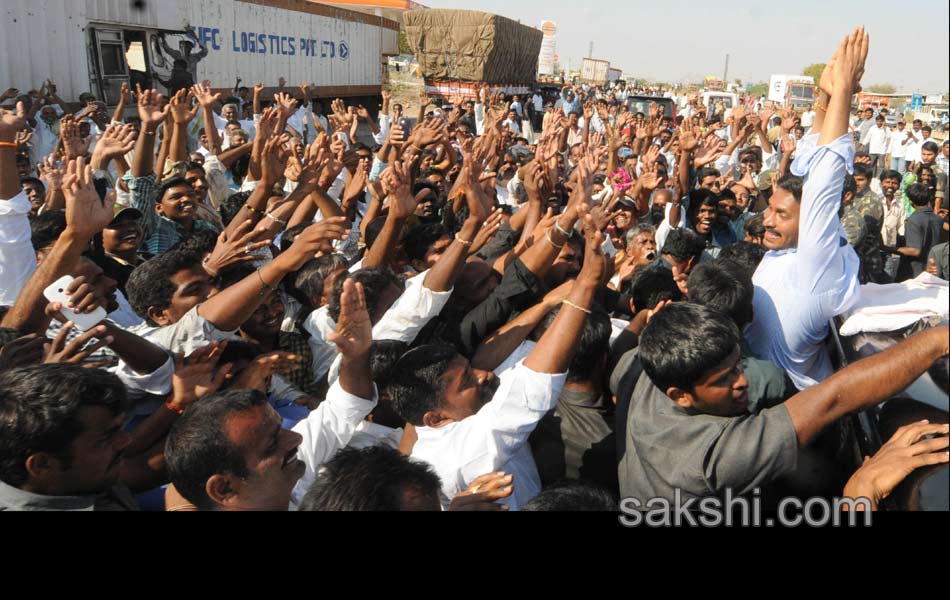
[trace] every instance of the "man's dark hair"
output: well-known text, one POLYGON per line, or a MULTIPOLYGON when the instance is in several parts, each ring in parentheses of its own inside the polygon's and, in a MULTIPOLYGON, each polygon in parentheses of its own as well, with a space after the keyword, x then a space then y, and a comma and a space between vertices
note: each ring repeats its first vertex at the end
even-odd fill
POLYGON ((83 407, 102 406, 115 416, 128 409, 128 401, 125 385, 113 374, 101 369, 88 369, 79 365, 65 364, 45 364, 13 369, 0 373, 0 481, 15 487, 21 487, 29 479, 25 464, 28 456, 41 452, 54 454, 67 465, 73 460, 68 446, 83 432, 79 417, 83 407))
MULTIPOLYGON (((575 353, 568 369, 567 382, 588 382, 594 375, 594 371, 600 361, 609 351, 610 338, 612 331, 610 317, 602 307, 595 305, 586 319, 580 337, 575 343, 575 353)), ((559 304, 555 309, 550 311, 541 322, 543 329, 547 331, 563 306, 559 304)))
POLYGON ((855 163, 853 166, 853 176, 861 176, 870 181, 873 175, 873 171, 870 166, 862 163, 855 163))
POLYGON ((168 250, 175 249, 180 249, 186 252, 191 252, 200 255, 212 252, 217 244, 218 233, 212 230, 206 229, 195 230, 175 244, 168 250))
POLYGON ((705 242, 699 235, 694 232, 684 229, 672 229, 668 235, 662 248, 660 253, 668 255, 680 261, 686 261, 692 258, 698 259, 705 248, 705 242))
POLYGON ((394 409, 403 419, 417 427, 424 425, 423 418, 424 414, 441 406, 442 396, 445 390, 445 383, 441 379, 451 361, 460 355, 453 345, 445 343, 423 345, 409 351, 401 357, 394 367, 394 378, 390 386, 394 409))
POLYGON ((163 181, 157 190, 155 197, 155 202, 160 203, 163 199, 166 192, 170 189, 178 187, 187 187, 188 189, 192 189, 191 185, 187 180, 182 177, 174 177, 166 181, 163 181))
MULTIPOLYGON (((233 125, 236 125, 239 129, 243 129, 241 123, 237 120, 230 120, 226 122, 226 127, 233 125)), ((224 103, 227 104, 234 104, 232 103, 224 103)))
POLYGON ((171 282, 171 278, 180 271, 192 268, 200 264, 201 254, 179 248, 167 251, 143 263, 135 268, 129 276, 126 286, 126 290, 129 302, 135 312, 144 319, 149 320, 148 310, 151 306, 160 310, 168 307, 176 290, 175 285, 171 282))
POLYGON ((396 340, 374 340, 371 345, 370 358, 370 368, 374 382, 379 390, 383 390, 390 385, 395 375, 395 367, 400 358, 409 350, 409 344, 396 340))
POLYGON ((578 512, 584 512, 603 511, 614 512, 618 510, 618 506, 611 494, 602 488, 581 480, 566 480, 552 485, 548 487, 522 507, 522 511, 535 512, 565 511, 578 512))
POLYGON ((308 298, 318 298, 322 295, 325 281, 333 271, 340 269, 346 269, 348 265, 344 255, 334 253, 309 260, 297 273, 294 282, 294 287, 308 298))
POLYGON ((622 283, 620 293, 628 295, 632 300, 636 311, 654 308, 660 301, 667 300, 677 301, 682 298, 682 294, 673 278, 672 270, 661 267, 649 267, 639 271, 622 283))
POLYGON ((703 179, 712 176, 719 177, 720 173, 717 169, 710 167, 702 167, 696 174, 696 181, 701 183, 703 179))
POLYGON ((750 274, 741 264, 717 259, 716 261, 702 262, 693 269, 689 277, 687 300, 692 303, 709 307, 714 309, 730 318, 740 329, 753 320, 753 300, 754 288, 750 274))
POLYGON ((55 243, 56 241, 65 230, 67 225, 64 210, 56 210, 42 213, 34 218, 30 221, 31 234, 31 240, 34 250, 40 250, 48 247, 55 243))
MULTIPOLYGON (((924 131, 932 133, 932 128, 928 125, 924 125, 921 127, 921 131, 924 131)), ((922 150, 926 147, 926 143, 922 146, 922 150)), ((926 142, 928 143, 930 143, 931 142, 926 142)))
POLYGON ((186 161, 185 164, 185 172, 192 171, 201 171, 204 176, 205 172, 203 165, 193 161, 186 161))
POLYGON ((399 511, 405 509, 403 503, 406 491, 411 490, 425 496, 438 500, 441 486, 440 478, 427 463, 406 457, 396 450, 383 446, 374 446, 362 449, 348 447, 341 450, 320 468, 312 485, 302 500, 299 511, 399 511))
POLYGON ((426 254, 433 245, 439 240, 450 235, 447 229, 439 223, 429 223, 418 225, 412 228, 405 236, 403 240, 403 247, 409 260, 424 260, 426 254))
POLYGON ((254 274, 256 270, 254 266, 248 263, 236 263, 225 267, 220 271, 216 280, 217 284, 217 289, 222 290, 239 282, 247 277, 254 274))
POLYGON ((911 202, 916 207, 923 207, 928 205, 930 201, 930 191, 924 184, 918 183, 910 185, 905 189, 905 193, 911 202))
POLYGON ((313 224, 312 222, 303 222, 284 230, 281 236, 280 243, 280 250, 283 252, 290 248, 296 238, 300 234, 313 224))
POLYGON ((902 180, 902 176, 898 171, 894 170, 887 169, 883 170, 880 176, 880 181, 885 181, 883 180, 889 179, 896 180, 899 184, 902 180))
POLYGON ((655 314, 641 335, 639 345, 639 356, 645 372, 659 389, 664 392, 671 387, 687 390, 692 388, 700 379, 704 373, 718 365, 730 355, 738 346, 740 338, 739 331, 734 322, 714 309, 686 302, 672 304, 655 314))
POLYGON ((226 228, 247 202, 252 192, 239 192, 232 194, 219 205, 218 210, 223 223, 226 228))
MULTIPOLYGON (((846 173, 844 177, 844 181, 842 191, 842 200, 844 200, 844 195, 850 192, 853 196, 857 191, 857 185, 856 180, 854 176, 846 173)), ((856 164, 855 167, 860 166, 856 164)), ((856 171, 857 174, 857 168, 856 171)))
POLYGON ((20 179, 20 185, 27 184, 39 185, 44 194, 46 191, 46 187, 42 180, 35 177, 30 176, 28 177, 24 177, 20 179))
POLYGON ((801 202, 802 194, 803 178, 791 174, 787 174, 780 179, 777 184, 778 188, 782 189, 793 195, 796 201, 801 202))
POLYGON ((763 238, 766 230, 764 224, 764 212, 758 214, 747 220, 743 227, 745 231, 751 238, 763 238))
POLYGON ((226 420, 233 414, 250 410, 267 402, 267 396, 258 390, 245 388, 211 394, 190 405, 176 421, 170 430, 165 443, 165 458, 169 476, 176 489, 182 496, 201 510, 210 510, 215 506, 206 493, 206 482, 215 474, 229 473, 239 477, 246 477, 249 472, 241 449, 230 442, 224 430, 226 420))
POLYGON ((730 261, 742 266, 751 278, 767 251, 763 246, 750 242, 742 241, 723 247, 716 261, 730 261))
MULTIPOLYGON (((939 147, 936 142, 930 140, 921 145, 921 150, 926 150, 935 154, 937 154, 939 150, 939 147)), ((922 128, 922 130, 927 129, 929 130, 929 128, 922 128)))
POLYGON ((400 286, 400 280, 394 272, 387 267, 374 267, 343 274, 335 279, 332 295, 328 305, 328 314, 334 321, 338 321, 341 309, 340 302, 344 282, 351 277, 355 282, 362 283, 367 310, 370 315, 374 314, 382 292, 390 285, 400 286))

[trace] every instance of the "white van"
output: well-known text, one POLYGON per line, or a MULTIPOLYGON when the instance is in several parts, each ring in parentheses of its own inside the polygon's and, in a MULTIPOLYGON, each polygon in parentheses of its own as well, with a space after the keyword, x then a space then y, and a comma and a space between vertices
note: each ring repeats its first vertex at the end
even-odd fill
POLYGON ((724 120, 730 117, 733 108, 738 104, 738 98, 737 94, 733 93, 718 91, 706 91, 703 95, 702 101, 711 115, 714 112, 716 104, 721 101, 724 104, 725 110, 723 117, 724 120))

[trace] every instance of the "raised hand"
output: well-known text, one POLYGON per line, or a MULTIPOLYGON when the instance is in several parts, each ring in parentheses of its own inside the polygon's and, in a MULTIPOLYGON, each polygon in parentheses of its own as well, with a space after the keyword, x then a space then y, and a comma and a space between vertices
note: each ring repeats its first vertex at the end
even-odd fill
POLYGON ((121 125, 110 124, 98 141, 95 148, 90 162, 96 168, 105 169, 109 162, 126 154, 135 148, 137 134, 133 126, 129 124, 121 125))
POLYGON ((90 239, 105 228, 112 220, 114 214, 113 205, 101 200, 93 184, 92 169, 85 162, 85 158, 81 157, 68 162, 65 177, 63 183, 63 190, 66 201, 66 213, 67 231, 81 239, 90 239))
POLYGON ((315 257, 318 252, 329 253, 333 252, 332 242, 336 240, 345 240, 351 229, 347 226, 345 217, 331 217, 309 226, 296 237, 291 247, 274 260, 286 261, 289 272, 299 270, 307 261, 315 257))
POLYGON ((370 161, 364 158, 360 160, 357 167, 347 183, 343 191, 341 204, 349 204, 357 201, 362 198, 368 183, 369 175, 370 161))
POLYGON ((262 177, 262 183, 266 182, 272 185, 279 181, 280 178, 285 171, 290 152, 286 145, 289 140, 289 136, 285 134, 277 136, 273 136, 266 140, 261 157, 262 177))
POLYGON ((157 126, 163 123, 171 108, 171 104, 163 105, 164 96, 153 89, 142 90, 141 86, 137 84, 138 104, 138 112, 143 130, 153 132, 157 126))
POLYGON ((587 206, 582 206, 580 211, 585 241, 585 253, 584 260, 578 280, 583 280, 596 285, 600 283, 606 268, 606 258, 601 248, 604 239, 603 235, 594 222, 593 218, 587 211, 587 206))
POLYGON ((12 143, 16 143, 17 136, 18 132, 25 128, 26 124, 25 120, 26 114, 25 108, 23 102, 18 102, 15 110, 9 110, 0 108, 0 142, 12 143))
POLYGON ((172 378, 172 394, 169 402, 176 410, 183 410, 201 398, 218 391, 223 384, 232 374, 233 364, 227 363, 218 368, 218 362, 229 342, 225 341, 211 343, 196 350, 186 357, 181 354, 175 356, 175 371, 172 378))
POLYGON ((368 358, 372 342, 372 323, 367 309, 363 285, 350 278, 344 281, 340 302, 340 314, 335 332, 331 332, 327 337, 328 341, 335 343, 344 361, 358 360, 368 358))
POLYGON ((74 364, 81 363, 99 349, 112 343, 115 339, 110 335, 98 340, 98 338, 107 332, 107 328, 102 325, 90 328, 67 343, 69 333, 75 326, 72 321, 66 321, 61 328, 56 338, 47 346, 43 362, 47 364, 61 363, 74 364), (97 341, 87 347, 87 343, 94 339, 97 341))
POLYGON ((474 238, 471 246, 468 250, 469 257, 475 254, 479 251, 490 241, 495 237, 503 223, 505 215, 502 209, 499 208, 490 214, 479 229, 474 238))
POLYGON ((72 159, 80 157, 85 157, 91 142, 91 136, 84 139, 80 136, 78 123, 71 114, 61 119, 60 126, 60 135, 65 155, 67 159, 72 159))
POLYGON ((10 369, 38 364, 43 361, 45 353, 44 347, 49 340, 34 333, 14 339, 0 347, 0 372, 10 369))
POLYGON ((869 37, 862 26, 857 28, 843 41, 835 60, 833 78, 835 86, 849 85, 853 93, 861 91, 860 81, 863 76, 869 47, 869 37))
POLYGON ((213 107, 216 103, 221 101, 221 93, 214 94, 211 90, 211 83, 208 79, 191 87, 192 95, 197 101, 202 108, 208 108, 213 107))
POLYGON ((876 508, 878 502, 887 497, 898 484, 917 468, 948 462, 947 448, 950 440, 947 436, 950 428, 947 424, 931 424, 926 420, 900 427, 873 457, 866 457, 862 466, 854 473, 845 486, 843 495, 850 498, 867 497, 872 501, 872 508, 876 508), (921 440, 925 436, 934 434, 938 436, 931 439, 921 440))
POLYGON ((381 180, 384 191, 389 197, 389 215, 395 219, 405 219, 413 214, 418 203, 411 191, 412 187, 412 178, 411 171, 416 159, 414 156, 411 161, 398 161, 386 169, 387 178, 381 180))
POLYGON ((53 155, 49 155, 45 160, 38 163, 37 166, 41 179, 45 182, 48 189, 54 191, 62 191, 63 184, 64 172, 58 165, 53 155))
POLYGON ((301 356, 282 351, 275 351, 256 357, 252 362, 233 377, 233 381, 230 387, 234 389, 255 389, 263 392, 267 391, 270 379, 275 374, 282 374, 291 372, 300 367, 301 356))
POLYGON ((275 105, 277 107, 279 116, 284 122, 295 113, 295 101, 293 97, 285 93, 279 93, 274 95, 275 105))
POLYGON ((226 230, 221 232, 211 253, 203 260, 202 264, 206 272, 213 277, 217 276, 222 269, 233 264, 251 261, 258 258, 252 253, 259 249, 266 247, 272 242, 268 239, 260 240, 267 229, 254 229, 254 224, 250 219, 239 225, 229 237, 226 230))

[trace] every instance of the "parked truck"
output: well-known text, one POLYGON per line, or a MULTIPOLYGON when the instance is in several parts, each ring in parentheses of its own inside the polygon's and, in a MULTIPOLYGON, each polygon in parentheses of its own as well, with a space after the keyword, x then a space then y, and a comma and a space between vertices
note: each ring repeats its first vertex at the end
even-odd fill
POLYGON ((590 58, 583 58, 582 61, 580 81, 592 85, 603 85, 607 83, 609 75, 610 65, 609 61, 600 59, 590 58))
POLYGON ((367 98, 367 102, 380 94, 388 55, 398 55, 398 23, 383 18, 301 0, 152 0, 142 3, 112 0, 46 0, 31 2, 4 2, 0 14, 3 18, 0 50, 7 59, 0 62, 0 81, 24 91, 39 88, 48 77, 56 82, 59 95, 68 101, 77 99, 82 92, 90 92, 110 105, 116 104, 122 83, 153 85, 161 91, 168 91, 158 80, 169 80, 175 52, 180 54, 184 43, 196 39, 208 52, 191 70, 195 81, 210 80, 217 90, 231 89, 239 76, 248 87, 262 81, 271 91, 281 76, 290 84, 313 83, 315 97, 367 98))
POLYGON ((791 108, 797 111, 805 111, 814 104, 816 98, 815 93, 814 77, 803 75, 771 75, 769 93, 766 99, 777 103, 786 108, 791 108))
POLYGON ((458 93, 464 98, 473 98, 478 84, 485 83, 508 94, 529 94, 535 89, 538 60, 543 34, 540 30, 498 15, 472 10, 421 9, 403 12, 403 21, 409 44, 416 56, 424 79, 426 91, 430 96, 449 97, 458 93))

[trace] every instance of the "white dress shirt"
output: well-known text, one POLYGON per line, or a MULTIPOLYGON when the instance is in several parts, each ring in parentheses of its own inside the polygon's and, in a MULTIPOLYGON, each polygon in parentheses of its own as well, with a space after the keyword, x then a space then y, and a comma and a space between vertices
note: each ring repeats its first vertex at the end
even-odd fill
POLYGON ((497 471, 503 471, 514 475, 513 494, 506 500, 510 510, 518 510, 541 491, 540 478, 527 439, 541 418, 555 406, 566 379, 566 374, 542 374, 525 367, 523 362, 499 375, 500 385, 493 398, 474 415, 463 420, 440 427, 417 427, 418 439, 410 456, 431 464, 442 481, 441 500, 444 508, 478 476, 497 471))
POLYGON ((884 245, 893 247, 897 245, 897 241, 898 235, 902 236, 905 235, 905 226, 906 216, 904 203, 900 197, 896 195, 889 208, 885 197, 881 194, 881 201, 884 212, 884 217, 881 234, 884 245))
POLYGON ((378 399, 378 392, 374 384, 372 398, 365 399, 346 392, 338 382, 330 386, 325 400, 303 420, 293 427, 293 431, 303 436, 303 441, 299 447, 297 457, 307 465, 305 472, 292 491, 290 509, 295 511, 311 486, 320 466, 332 458, 337 452, 348 444, 357 428, 363 420, 376 406, 378 399))
POLYGON ((0 305, 12 306, 37 266, 35 253, 31 241, 31 229, 28 215, 31 209, 31 205, 24 190, 8 200, 0 200, 0 305))
POLYGON ((853 169, 854 148, 849 133, 828 144, 817 148, 818 133, 804 137, 799 144, 791 170, 794 174, 805 177, 800 212, 798 248, 767 252, 754 274, 754 320, 746 327, 745 338, 756 356, 782 366, 800 391, 831 376, 832 367, 824 345, 830 319, 852 307, 860 297, 858 274, 859 260, 853 248, 848 244, 838 215, 845 175, 853 169))
POLYGON ((890 140, 890 131, 885 127, 878 127, 876 124, 869 129, 862 139, 860 144, 868 146, 868 154, 886 154, 890 140))
MULTIPOLYGON (((425 326, 440 313, 452 294, 452 289, 444 292, 437 292, 424 287, 424 281, 429 271, 427 270, 407 280, 404 292, 372 328, 373 340, 393 340, 411 343, 425 326)), ((328 382, 332 384, 338 377, 342 358, 338 353, 334 358, 328 374, 328 382)))
POLYGON ((891 131, 890 140, 888 151, 892 158, 904 158, 908 148, 912 141, 907 140, 907 131, 906 129, 902 131, 895 128, 891 131))
POLYGON ((923 144, 923 134, 919 131, 915 132, 911 129, 912 139, 905 147, 905 153, 904 158, 908 163, 921 161, 921 148, 923 144))
POLYGON ((376 423, 364 420, 356 428, 352 437, 346 447, 361 449, 378 446, 384 446, 395 450, 399 449, 400 443, 404 432, 403 428, 393 428, 376 423))

